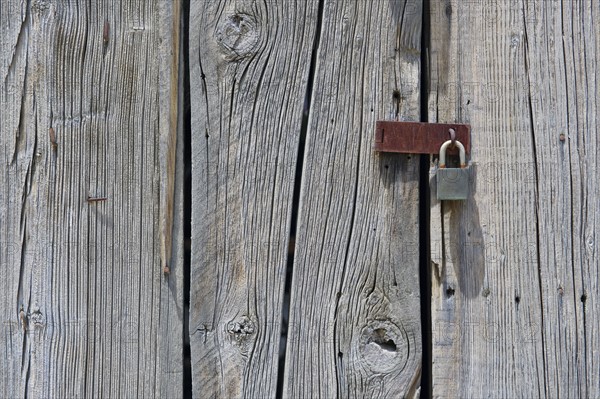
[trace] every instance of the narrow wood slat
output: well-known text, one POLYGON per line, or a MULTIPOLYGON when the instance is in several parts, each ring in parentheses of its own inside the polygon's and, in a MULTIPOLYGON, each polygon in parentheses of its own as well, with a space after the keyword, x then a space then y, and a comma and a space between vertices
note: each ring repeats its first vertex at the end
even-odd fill
POLYGON ((430 118, 437 121, 470 123, 472 128, 471 197, 465 202, 439 204, 435 199, 435 180, 432 176, 432 239, 433 397, 598 397, 600 393, 598 351, 600 347, 598 255, 595 224, 600 214, 597 123, 598 81, 596 77, 600 39, 598 2, 514 1, 489 2, 431 1, 432 28, 430 118))
MULTIPOLYGON (((182 395, 181 348, 182 320, 181 253, 176 252, 170 262, 173 273, 165 279, 160 266, 168 257, 165 244, 172 236, 169 220, 181 198, 171 199, 175 182, 174 147, 176 133, 179 2, 146 1, 120 2, 106 1, 9 1, 0 2, 0 124, 0 282, 0 313, 3 324, 3 343, 0 347, 0 397, 142 397, 182 395)), ((175 220, 175 236, 181 236, 181 221, 175 220)))
POLYGON ((283 396, 292 398, 377 397, 385 398, 413 396, 418 388, 422 355, 419 288, 419 237, 418 210, 419 158, 413 155, 376 153, 373 149, 374 129, 376 120, 419 120, 421 3, 416 1, 347 1, 325 0, 307 133, 290 307, 290 320, 283 396))
POLYGON ((192 1, 190 21, 190 69, 192 122, 192 234, 190 336, 192 359, 193 394, 197 397, 275 397, 282 311, 295 171, 311 49, 316 23, 317 1, 242 1, 192 1))

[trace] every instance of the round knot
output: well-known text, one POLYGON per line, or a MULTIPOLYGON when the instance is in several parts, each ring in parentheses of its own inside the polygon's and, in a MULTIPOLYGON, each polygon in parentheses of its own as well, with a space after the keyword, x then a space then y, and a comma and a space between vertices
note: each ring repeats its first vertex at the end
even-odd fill
POLYGON ((246 339, 250 335, 254 334, 255 330, 255 326, 252 320, 251 320, 246 316, 241 316, 238 320, 227 323, 227 331, 234 340, 238 341, 246 339))
POLYGON ((240 13, 226 16, 218 25, 216 31, 216 40, 225 52, 225 56, 229 61, 240 60, 254 54, 259 40, 259 33, 257 29, 257 23, 254 17, 248 14, 240 13))
POLYGON ((359 352, 366 364, 372 371, 380 373, 388 373, 394 370, 399 371, 404 368, 408 360, 409 354, 409 338, 404 328, 388 320, 376 320, 371 322, 362 329, 359 340, 359 352))

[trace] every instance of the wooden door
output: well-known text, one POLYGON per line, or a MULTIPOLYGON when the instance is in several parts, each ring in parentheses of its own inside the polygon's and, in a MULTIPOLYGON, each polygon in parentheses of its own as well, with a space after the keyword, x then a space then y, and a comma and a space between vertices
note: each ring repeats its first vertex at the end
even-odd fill
POLYGON ((421 331, 418 275, 419 253, 419 157, 378 155, 372 150, 373 128, 376 119, 419 120, 421 3, 409 1, 374 2, 326 0, 257 3, 253 1, 191 2, 190 27, 193 177, 192 256, 190 323, 193 391, 195 396, 220 397, 274 397, 278 392, 277 374, 284 377, 278 393, 286 397, 391 396, 408 395, 418 388, 421 357, 421 331), (291 284, 289 306, 285 298, 286 268, 291 284), (286 347, 279 344, 283 328, 287 331, 286 347), (294 203, 294 185, 300 202, 294 203))
POLYGON ((598 397, 600 393, 600 317, 596 222, 600 213, 597 124, 599 29, 600 5, 591 1, 327 0, 104 1, 9 0, 0 2, 0 153, 0 269, 3 339, 0 348, 0 397, 206 397, 210 398, 457 397, 598 397), (376 120, 470 123, 472 128, 469 200, 440 202, 436 198, 436 157, 377 153, 372 150, 376 120))

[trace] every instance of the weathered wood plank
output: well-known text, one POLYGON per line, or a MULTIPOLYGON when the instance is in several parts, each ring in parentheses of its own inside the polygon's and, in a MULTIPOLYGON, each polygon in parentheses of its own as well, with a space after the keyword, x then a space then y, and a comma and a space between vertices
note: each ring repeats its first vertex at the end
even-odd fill
POLYGON ((420 302, 418 272, 419 261, 418 204, 419 158, 396 154, 377 154, 372 149, 375 123, 377 119, 400 120, 419 120, 421 3, 414 1, 348 1, 326 0, 323 7, 322 22, 306 144, 290 308, 290 320, 283 397, 379 397, 384 398, 412 396, 419 385, 421 353, 420 302))
POLYGON ((432 69, 429 113, 431 120, 469 122, 472 126, 472 195, 466 203, 436 203, 434 181, 432 177, 432 240, 433 391, 434 397, 596 397, 600 396, 598 352, 600 345, 598 306, 598 253, 594 227, 600 214, 597 121, 599 31, 597 20, 600 13, 598 2, 558 1, 451 2, 432 0, 432 69))
POLYGON ((181 308, 181 253, 173 256, 171 277, 163 277, 161 255, 166 253, 171 234, 166 224, 174 204, 167 189, 175 183, 174 154, 177 106, 178 2, 149 2, 73 1, 3 1, 0 5, 0 73, 2 80, 0 94, 0 171, 0 279, 2 283, 0 311, 3 323, 4 343, 0 348, 0 396, 5 397, 141 397, 181 395, 181 350, 182 314, 175 311, 181 308))
POLYGON ((194 397, 274 397, 276 390, 282 305, 296 161, 311 48, 316 22, 317 3, 313 1, 258 2, 250 1, 192 1, 190 20, 190 74, 192 117, 192 184, 192 245, 190 327, 194 397))

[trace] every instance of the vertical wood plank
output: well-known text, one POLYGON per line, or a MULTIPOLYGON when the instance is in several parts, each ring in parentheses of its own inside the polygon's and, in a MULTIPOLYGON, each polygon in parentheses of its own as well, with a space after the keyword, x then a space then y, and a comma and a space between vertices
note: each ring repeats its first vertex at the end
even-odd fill
POLYGON ((173 237, 162 220, 172 219, 173 198, 167 189, 175 183, 174 157, 177 106, 178 2, 136 1, 123 3, 75 1, 3 1, 0 5, 0 75, 3 79, 0 94, 0 249, 1 313, 5 343, 0 348, 0 397, 151 397, 168 392, 181 397, 181 374, 175 367, 181 363, 181 351, 168 352, 167 346, 180 347, 182 325, 180 283, 181 255, 176 253, 171 263, 174 273, 166 278, 162 275, 161 247, 173 237))
POLYGON ((419 158, 405 155, 375 153, 372 149, 375 120, 419 120, 421 3, 417 1, 344 1, 324 0, 322 22, 306 143, 291 298, 287 356, 283 397, 379 397, 383 398, 413 396, 419 385, 421 358, 420 301, 418 273, 419 259, 418 206, 419 158))
POLYGON ((598 310, 598 254, 594 227, 600 213, 599 191, 597 121, 598 82, 596 76, 600 30, 596 23, 600 10, 597 2, 559 1, 446 2, 431 1, 432 33, 430 115, 431 120, 468 122, 472 124, 471 197, 464 203, 435 202, 435 178, 432 182, 433 393, 435 397, 596 397, 600 396, 598 353, 600 345, 598 310))
POLYGON ((316 22, 316 1, 259 2, 239 1, 191 1, 190 32, 190 69, 193 145, 192 246, 190 322, 193 382, 193 392, 196 397, 274 397, 276 390, 282 307, 296 161, 311 48, 316 22))

